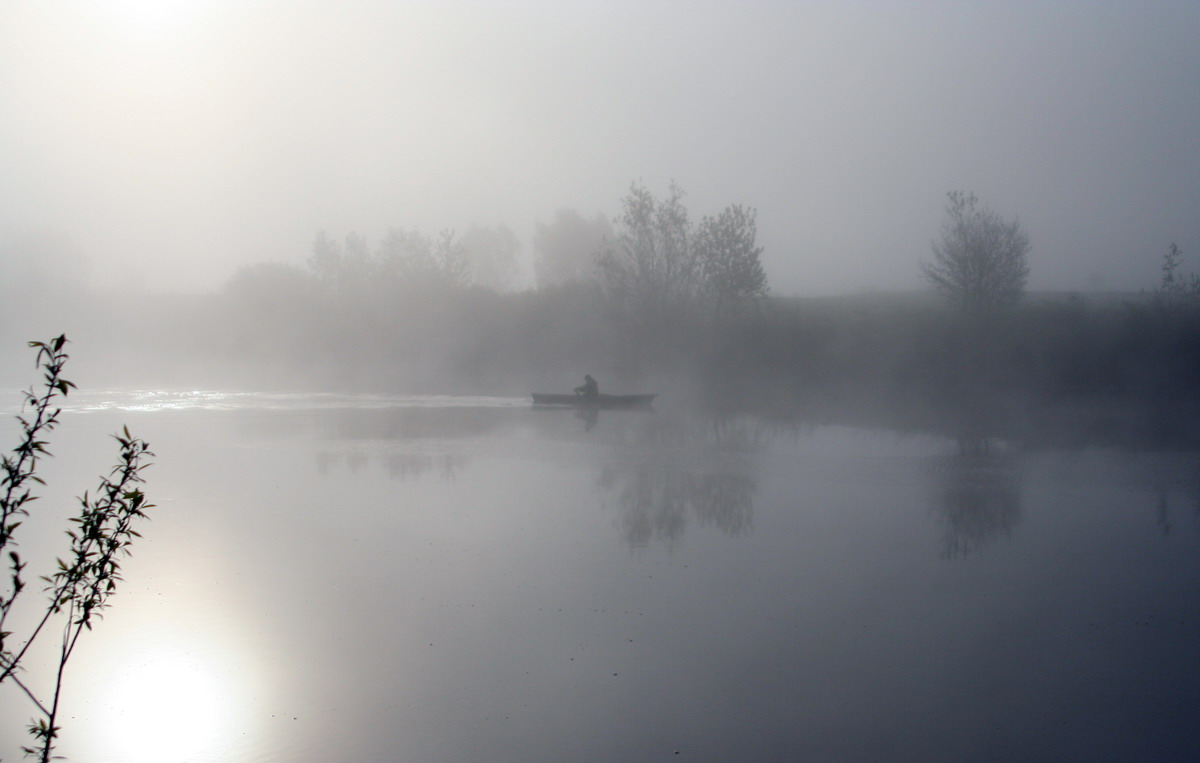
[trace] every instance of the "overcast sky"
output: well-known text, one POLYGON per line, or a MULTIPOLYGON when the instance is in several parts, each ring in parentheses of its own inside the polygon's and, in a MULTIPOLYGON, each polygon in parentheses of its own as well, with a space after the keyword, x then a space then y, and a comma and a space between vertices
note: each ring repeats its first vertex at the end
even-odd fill
POLYGON ((1190 268, 1200 270, 1200 3, 1196 2, 614 2, 255 2, 251 0, 0 0, 0 237, 48 229, 75 242, 96 282, 193 289, 216 287, 243 263, 304 260, 316 230, 378 238, 392 225, 428 231, 505 223, 524 240, 560 206, 611 216, 634 179, 661 193, 672 178, 682 184, 695 217, 735 202, 757 207, 766 268, 775 293, 814 294, 918 288, 917 266, 941 224, 946 191, 967 188, 1005 217, 1018 216, 1033 238, 1031 288, 1078 290, 1152 287, 1168 244, 1178 242, 1190 268))

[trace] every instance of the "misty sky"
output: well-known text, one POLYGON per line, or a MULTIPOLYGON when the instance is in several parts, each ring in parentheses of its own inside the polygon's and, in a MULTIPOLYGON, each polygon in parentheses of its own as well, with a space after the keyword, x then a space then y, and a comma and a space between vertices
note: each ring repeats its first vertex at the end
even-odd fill
POLYGON ((1170 242, 1183 247, 1188 269, 1200 270, 1200 2, 1175 2, 337 2, 1 0, 0 16, 0 252, 28 251, 3 243, 46 230, 82 252, 92 282, 181 289, 216 288, 243 263, 304 260, 319 228, 339 237, 353 229, 376 241, 392 225, 427 231, 506 223, 527 243, 536 221, 549 221, 560 206, 613 216, 632 180, 662 192, 672 178, 685 187, 695 217, 737 201, 757 208, 765 264, 775 293, 812 294, 919 288, 917 268, 941 222, 946 191, 969 188, 1005 217, 1018 216, 1032 236, 1032 289, 1148 288, 1170 242))

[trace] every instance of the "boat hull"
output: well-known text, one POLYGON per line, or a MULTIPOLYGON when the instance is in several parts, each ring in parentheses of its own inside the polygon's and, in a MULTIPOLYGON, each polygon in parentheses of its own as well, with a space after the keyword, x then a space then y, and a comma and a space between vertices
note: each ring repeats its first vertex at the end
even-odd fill
POLYGON ((590 396, 567 394, 532 393, 533 404, 540 406, 553 406, 579 408, 629 408, 650 407, 656 395, 654 394, 622 395, 601 394, 597 396, 590 396))

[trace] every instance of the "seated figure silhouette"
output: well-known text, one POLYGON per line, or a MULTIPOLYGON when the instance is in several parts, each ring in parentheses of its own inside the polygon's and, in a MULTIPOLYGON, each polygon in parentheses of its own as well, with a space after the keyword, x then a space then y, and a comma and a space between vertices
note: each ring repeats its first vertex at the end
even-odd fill
POLYGON ((574 388, 574 394, 587 397, 599 397, 598 384, 594 378, 589 375, 585 375, 585 383, 581 386, 574 388))

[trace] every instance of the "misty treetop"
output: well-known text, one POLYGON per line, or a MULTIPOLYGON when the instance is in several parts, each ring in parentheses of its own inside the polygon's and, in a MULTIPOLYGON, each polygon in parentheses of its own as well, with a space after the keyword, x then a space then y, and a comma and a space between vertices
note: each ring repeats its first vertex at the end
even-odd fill
POLYGON ((683 192, 676 183, 671 183, 667 196, 660 200, 644 187, 635 183, 622 201, 622 213, 617 219, 619 229, 614 243, 601 254, 598 261, 604 287, 610 299, 637 314, 655 317, 670 315, 691 304, 699 290, 699 262, 691 242, 689 213, 682 202, 683 192))
POLYGON ((623 200, 615 240, 599 255, 598 264, 604 292, 614 304, 642 318, 661 322, 707 308, 718 314, 734 312, 767 293, 767 280, 759 259, 763 249, 756 244, 756 212, 740 205, 730 206, 715 217, 705 217, 695 226, 683 201, 684 191, 672 181, 665 197, 661 199, 636 182, 623 200))
POLYGON ((1008 221, 987 207, 981 206, 975 194, 961 191, 948 192, 947 219, 942 228, 940 237, 932 243, 933 261, 920 263, 923 276, 942 295, 970 311, 987 311, 1014 305, 1023 293, 1029 274, 1027 255, 1030 248, 1029 236, 1016 219, 1008 221))
POLYGON ((543 288, 559 286, 569 283, 590 281, 595 275, 597 253, 602 252, 613 237, 613 228, 607 217, 601 213, 589 218, 584 216, 574 209, 565 208, 558 210, 550 223, 538 223, 532 238, 533 264, 537 287, 543 288))
POLYGON ((1185 274, 1179 271, 1182 264, 1183 252, 1177 244, 1171 243, 1163 257, 1161 283, 1154 293, 1155 302, 1159 309, 1168 313, 1200 310, 1200 276, 1195 273, 1185 274))
POLYGON ((308 264, 310 270, 320 284, 336 292, 385 282, 406 284, 420 288, 449 289, 466 286, 469 282, 470 270, 467 250, 452 231, 443 231, 436 237, 431 237, 419 231, 393 227, 372 252, 363 237, 353 233, 347 235, 344 244, 340 244, 323 231, 317 234, 308 264))
POLYGON ((759 259, 764 248, 757 245, 756 210, 735 204, 728 207, 715 217, 704 216, 697 230, 696 240, 704 272, 704 281, 707 292, 715 301, 718 314, 731 307, 735 308, 768 292, 767 277, 759 259))
POLYGON ((490 227, 474 225, 460 238, 452 230, 443 230, 434 237, 414 229, 399 227, 390 229, 373 249, 361 235, 351 232, 340 242, 323 231, 317 232, 307 264, 310 273, 322 288, 335 292, 372 287, 409 287, 413 289, 439 291, 461 289, 474 284, 499 291, 510 287, 515 277, 520 244, 515 234, 505 225, 490 227))

